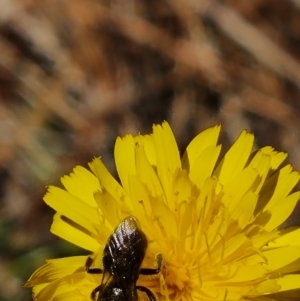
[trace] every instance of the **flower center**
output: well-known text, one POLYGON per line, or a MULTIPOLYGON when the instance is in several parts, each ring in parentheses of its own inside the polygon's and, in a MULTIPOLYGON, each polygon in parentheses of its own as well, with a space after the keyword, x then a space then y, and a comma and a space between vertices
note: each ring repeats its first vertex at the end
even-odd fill
POLYGON ((188 287, 192 287, 192 282, 188 268, 183 266, 176 266, 171 264, 167 264, 164 268, 164 275, 165 281, 168 287, 172 290, 177 290, 181 291, 188 287))

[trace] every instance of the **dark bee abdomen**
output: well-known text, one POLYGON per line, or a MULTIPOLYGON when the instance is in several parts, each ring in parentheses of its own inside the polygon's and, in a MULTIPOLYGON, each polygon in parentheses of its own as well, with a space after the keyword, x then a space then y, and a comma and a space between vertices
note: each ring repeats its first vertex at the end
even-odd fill
POLYGON ((98 301, 137 301, 138 297, 135 289, 129 285, 130 286, 120 288, 120 287, 115 285, 117 284, 113 281, 105 287, 103 291, 99 294, 98 301))
POLYGON ((112 288, 110 289, 105 289, 105 291, 101 292, 101 294, 99 296, 98 301, 125 301, 125 298, 122 289, 118 288, 112 288))
POLYGON ((112 275, 120 279, 121 279, 124 273, 128 275, 136 275, 138 278, 138 272, 144 257, 147 246, 147 239, 145 235, 138 227, 136 220, 132 217, 129 217, 120 224, 110 237, 104 250, 103 257, 103 264, 106 270, 112 275))

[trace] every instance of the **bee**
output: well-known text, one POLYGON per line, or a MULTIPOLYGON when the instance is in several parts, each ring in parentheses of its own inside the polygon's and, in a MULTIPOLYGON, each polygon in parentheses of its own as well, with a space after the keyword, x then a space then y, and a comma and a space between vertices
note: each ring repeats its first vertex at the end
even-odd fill
POLYGON ((110 236, 104 249, 102 259, 103 269, 90 267, 93 263, 93 257, 88 257, 85 265, 87 273, 94 274, 102 274, 102 279, 101 284, 94 289, 91 294, 92 301, 137 301, 138 297, 137 290, 146 293, 150 301, 156 301, 156 297, 152 291, 146 287, 136 285, 139 275, 156 275, 161 271, 162 261, 162 255, 158 254, 156 258, 157 262, 157 268, 140 268, 145 255, 148 243, 147 237, 144 233, 138 226, 137 221, 133 216, 129 216, 121 222, 110 236), (104 275, 108 275, 108 279, 104 283, 104 275))

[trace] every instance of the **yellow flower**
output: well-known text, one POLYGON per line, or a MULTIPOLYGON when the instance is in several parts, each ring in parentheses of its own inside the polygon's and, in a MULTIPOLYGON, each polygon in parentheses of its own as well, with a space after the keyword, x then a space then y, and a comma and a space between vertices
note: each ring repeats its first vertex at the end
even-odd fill
MULTIPOLYGON (((293 301, 300 300, 300 228, 280 228, 293 210, 300 197, 300 192, 292 192, 299 179, 299 174, 289 165, 281 166, 287 154, 275 151, 270 146, 252 152, 254 136, 244 130, 231 148, 222 156, 218 141, 220 126, 207 129, 198 135, 189 145, 181 159, 174 136, 168 124, 153 126, 153 133, 149 135, 126 136, 117 139, 115 147, 115 162, 121 185, 114 179, 98 157, 89 164, 90 171, 78 165, 70 175, 62 177, 63 189, 51 186, 44 198, 45 202, 56 211, 51 229, 52 233, 91 252, 94 259, 93 267, 102 268, 101 256, 108 238, 120 222, 127 216, 136 217, 149 242, 145 259, 142 266, 156 268, 155 256, 159 253, 163 256, 163 269, 158 277, 139 276, 138 283, 152 290, 160 300, 181 301, 197 300, 204 301, 220 300, 293 301)), ((49 260, 31 276, 25 286, 33 286, 34 298, 38 301, 58 301, 91 300, 91 293, 101 282, 101 274, 92 275, 85 271, 86 255, 49 260)))

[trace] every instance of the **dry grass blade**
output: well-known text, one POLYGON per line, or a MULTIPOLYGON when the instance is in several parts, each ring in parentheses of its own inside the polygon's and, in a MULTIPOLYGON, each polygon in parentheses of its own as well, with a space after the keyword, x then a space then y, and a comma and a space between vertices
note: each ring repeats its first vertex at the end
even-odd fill
POLYGON ((294 83, 300 88, 300 63, 261 32, 251 24, 244 19, 233 9, 216 1, 210 0, 194 1, 196 0, 189 0, 185 2, 204 16, 211 18, 219 27, 223 31, 232 39, 243 47, 253 55, 258 60, 282 76, 287 78, 294 83))

